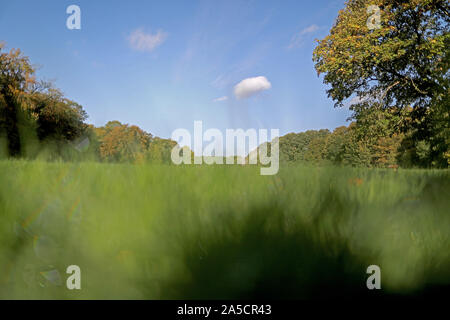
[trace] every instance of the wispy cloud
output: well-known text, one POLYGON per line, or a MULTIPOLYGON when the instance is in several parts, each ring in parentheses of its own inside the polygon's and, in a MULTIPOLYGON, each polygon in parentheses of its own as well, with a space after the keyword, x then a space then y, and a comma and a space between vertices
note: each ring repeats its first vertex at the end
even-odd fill
POLYGON ((161 30, 158 30, 155 34, 149 33, 145 33, 143 29, 139 28, 131 32, 128 38, 128 41, 131 48, 138 51, 150 52, 159 46, 167 39, 168 33, 161 30))
POLYGON ((243 80, 237 84, 234 88, 234 93, 237 99, 243 99, 248 98, 256 94, 261 91, 267 90, 271 88, 271 84, 266 77, 262 76, 257 77, 249 78, 243 80))
POLYGON ((294 35, 291 40, 289 45, 288 46, 289 49, 296 48, 300 47, 303 43, 303 41, 306 35, 309 34, 316 32, 316 31, 321 28, 315 24, 314 24, 305 28, 299 32, 294 35))
POLYGON ((226 74, 221 74, 213 81, 211 83, 212 86, 219 89, 222 89, 228 85, 230 81, 230 76, 224 75, 226 74))
POLYGON ((213 100, 213 102, 220 102, 228 100, 228 97, 226 96, 222 96, 224 97, 220 97, 213 100))

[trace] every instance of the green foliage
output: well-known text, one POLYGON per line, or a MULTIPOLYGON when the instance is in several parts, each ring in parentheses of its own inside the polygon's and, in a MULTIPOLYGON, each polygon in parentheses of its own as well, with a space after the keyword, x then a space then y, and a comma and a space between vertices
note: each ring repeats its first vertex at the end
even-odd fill
POLYGON ((448 68, 448 52, 450 37, 448 32, 449 14, 449 1, 442 0, 438 1, 420 0, 406 1, 384 0, 372 1, 348 0, 345 9, 341 10, 335 24, 327 37, 320 41, 314 52, 314 59, 318 73, 325 73, 324 81, 332 86, 328 92, 338 105, 355 93, 360 97, 375 97, 382 96, 381 102, 385 107, 394 102, 399 107, 410 106, 422 106, 437 93, 449 87, 446 75, 448 68), (381 27, 370 31, 366 24, 368 17, 366 12, 368 5, 378 5, 381 9, 381 27))
POLYGON ((32 95, 33 106, 31 111, 36 120, 37 128, 37 134, 40 140, 44 141, 48 139, 64 142, 72 141, 85 133, 87 126, 84 122, 87 118, 87 114, 80 105, 75 102, 63 97, 63 95, 59 90, 51 89, 45 93, 36 93, 32 95))
POLYGON ((178 144, 174 141, 169 139, 163 139, 155 137, 151 142, 146 155, 146 160, 152 163, 158 163, 162 164, 163 163, 168 164, 172 163, 171 159, 171 155, 172 149, 178 144))
POLYGON ((280 146, 280 161, 285 162, 297 162, 314 161, 320 159, 320 150, 317 149, 322 143, 324 138, 329 134, 329 130, 323 129, 318 131, 310 130, 296 134, 297 133, 290 133, 280 138, 279 142, 280 146), (315 146, 309 146, 314 141, 315 146))
POLYGON ((60 91, 54 88, 48 83, 41 81, 37 81, 34 75, 35 71, 31 65, 28 58, 18 50, 11 49, 7 54, 1 52, 5 45, 0 45, 0 137, 4 137, 8 143, 8 156, 36 156, 38 149, 52 148, 55 157, 62 157, 68 143, 84 135, 88 126, 83 122, 87 119, 87 114, 80 105, 64 97, 60 91))
POLYGON ((374 123, 369 121, 371 119, 365 119, 365 122, 353 122, 347 127, 343 126, 337 128, 332 132, 325 130, 316 131, 312 130, 298 133, 290 133, 279 138, 280 151, 280 161, 285 164, 294 163, 304 163, 320 165, 329 165, 327 164, 367 167, 385 167, 398 166, 399 150, 404 137, 395 133, 389 134, 389 131, 379 131, 377 130, 366 132, 366 128, 376 127, 378 123, 382 124, 384 121, 374 123))
POLYGON ((22 55, 21 51, 12 49, 8 54, 1 51, 4 49, 4 44, 0 42, 0 136, 6 137, 7 143, 8 154, 15 157, 21 155, 21 139, 19 129, 20 113, 22 113, 21 105, 25 92, 34 80, 34 70, 29 62, 28 58, 22 55))
POLYGON ((114 162, 122 162, 141 163, 145 162, 158 163, 171 163, 171 152, 176 142, 169 139, 163 139, 155 137, 136 126, 130 126, 126 124, 122 124, 118 121, 110 121, 103 127, 93 128, 95 135, 96 146, 99 155, 99 159, 103 161, 114 162))
MULTIPOLYGON (((405 122, 410 132, 413 145, 417 146, 420 141, 431 144, 426 161, 420 161, 420 165, 440 167, 446 167, 448 163, 445 155, 449 153, 449 82, 448 78, 450 38, 449 29, 449 3, 445 0, 417 0, 407 1, 385 0, 348 0, 344 9, 340 11, 337 19, 328 36, 318 42, 313 57, 318 74, 324 74, 324 82, 332 87, 327 91, 338 107, 342 106, 345 100, 356 94, 359 100, 358 104, 369 104, 372 108, 389 109, 412 108, 412 122, 405 122), (366 24, 368 17, 366 10, 369 5, 377 5, 381 10, 381 26, 370 31, 366 24)), ((422 156, 411 156, 413 160, 422 156)))
POLYGON ((152 138, 151 134, 147 133, 136 126, 130 126, 126 124, 122 124, 118 121, 110 121, 103 127, 97 128, 96 131, 100 144, 99 148, 100 158, 106 161, 131 162, 137 162, 143 159, 145 153, 149 147, 152 138))

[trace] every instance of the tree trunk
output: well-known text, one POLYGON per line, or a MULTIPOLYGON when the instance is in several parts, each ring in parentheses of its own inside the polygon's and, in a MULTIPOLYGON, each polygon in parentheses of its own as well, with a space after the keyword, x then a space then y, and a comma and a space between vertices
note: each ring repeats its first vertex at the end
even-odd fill
POLYGON ((21 153, 21 146, 20 135, 18 125, 17 108, 15 103, 14 98, 9 95, 4 95, 4 99, 6 104, 3 109, 3 118, 5 126, 6 136, 8 143, 8 152, 10 157, 19 157, 21 153))

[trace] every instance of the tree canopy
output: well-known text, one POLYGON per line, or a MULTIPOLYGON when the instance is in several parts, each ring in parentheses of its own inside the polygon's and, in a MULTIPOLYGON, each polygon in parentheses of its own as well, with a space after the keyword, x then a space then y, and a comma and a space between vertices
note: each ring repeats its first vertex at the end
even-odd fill
POLYGON ((324 83, 329 85, 328 94, 334 101, 336 106, 343 106, 346 100, 353 97, 353 108, 357 117, 360 111, 368 107, 400 111, 410 107, 412 121, 406 122, 404 129, 409 130, 409 137, 416 146, 420 143, 428 144, 429 165, 447 166, 450 139, 449 126, 449 82, 448 78, 450 38, 449 31, 449 3, 445 0, 349 0, 339 14, 328 36, 319 41, 313 55, 316 69, 319 75, 324 74, 324 83), (375 28, 369 28, 366 21, 371 17, 367 10, 370 5, 376 5, 380 10, 380 25, 375 28))
POLYGON ((56 142, 59 146, 56 152, 60 152, 63 145, 79 137, 85 133, 87 126, 84 122, 88 115, 79 104, 64 97, 63 93, 47 82, 37 80, 35 76, 35 69, 30 63, 28 57, 24 56, 19 49, 12 49, 8 52, 2 52, 5 44, 0 44, 0 135, 5 134, 8 144, 8 152, 10 156, 21 156, 24 136, 20 131, 21 128, 32 128, 39 140, 56 142))

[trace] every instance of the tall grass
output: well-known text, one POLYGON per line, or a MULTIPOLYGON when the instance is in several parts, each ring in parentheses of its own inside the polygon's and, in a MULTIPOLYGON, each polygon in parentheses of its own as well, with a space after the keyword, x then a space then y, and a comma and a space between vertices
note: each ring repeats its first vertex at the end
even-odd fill
POLYGON ((34 161, 1 161, 0 169, 0 298, 112 299, 241 298, 301 298, 360 297, 366 295, 423 295, 435 288, 449 287, 450 283, 450 221, 449 206, 450 180, 448 171, 414 170, 400 171, 300 166, 282 167, 276 176, 260 176, 258 168, 250 166, 173 166, 84 163, 53 163, 34 161), (373 264, 380 265, 382 290, 375 292, 366 289, 366 268, 373 264), (82 289, 71 291, 66 288, 66 267, 77 264, 81 268, 82 289))

